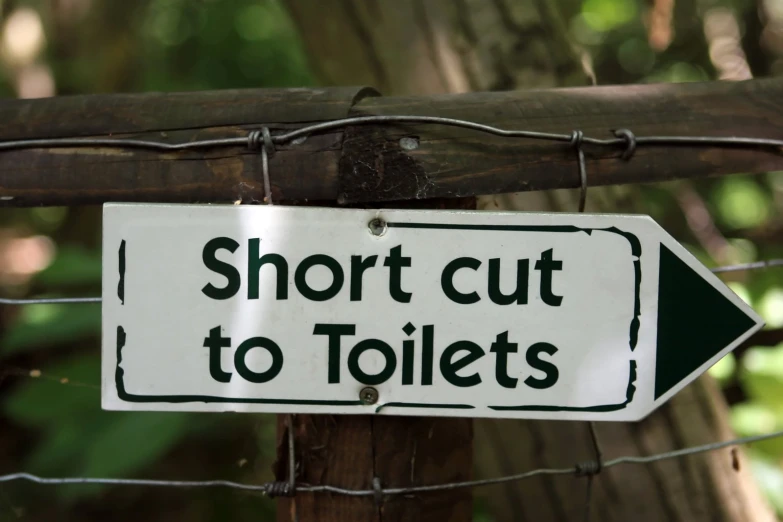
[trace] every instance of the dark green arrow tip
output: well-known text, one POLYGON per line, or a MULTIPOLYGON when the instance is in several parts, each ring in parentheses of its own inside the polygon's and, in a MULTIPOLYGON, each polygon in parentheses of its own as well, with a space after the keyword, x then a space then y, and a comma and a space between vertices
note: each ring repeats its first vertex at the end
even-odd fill
POLYGON ((658 323, 656 355, 655 399, 657 399, 688 376, 703 364, 728 346, 738 338, 756 325, 756 320, 744 312, 661 243, 658 300, 658 323))

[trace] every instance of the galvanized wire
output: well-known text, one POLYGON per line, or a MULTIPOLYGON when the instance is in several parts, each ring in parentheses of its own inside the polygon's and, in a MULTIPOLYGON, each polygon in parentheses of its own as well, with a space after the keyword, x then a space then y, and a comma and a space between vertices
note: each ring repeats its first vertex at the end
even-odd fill
POLYGON ((744 271, 783 266, 783 259, 771 259, 754 262, 717 267, 710 270, 714 273, 718 273, 744 271))
MULTIPOLYGON (((21 472, 0 475, 0 483, 16 481, 27 481, 45 485, 97 484, 111 485, 191 488, 220 487, 268 493, 278 487, 278 481, 258 484, 248 484, 225 480, 190 481, 87 477, 42 477, 32 474, 21 472)), ((381 488, 381 494, 385 496, 404 495, 467 488, 472 488, 519 481, 541 475, 579 475, 582 471, 581 465, 567 468, 540 468, 522 473, 487 479, 410 487, 392 488, 381 488)), ((745 437, 712 443, 645 456, 624 456, 602 462, 602 469, 629 464, 648 464, 722 449, 733 446, 752 443, 775 438, 783 437, 783 430, 765 434, 745 437)), ((354 489, 325 485, 296 484, 296 492, 329 493, 350 496, 373 496, 378 493, 377 489, 354 489)))
POLYGON ((68 485, 91 484, 135 486, 166 487, 194 488, 217 487, 225 487, 235 489, 265 492, 268 488, 268 484, 253 485, 224 480, 188 481, 142 479, 112 478, 72 477, 52 478, 47 478, 28 473, 20 472, 0 476, 0 483, 16 481, 28 481, 43 485, 68 485))
POLYGON ((582 474, 587 475, 586 493, 584 507, 584 514, 583 518, 585 522, 590 522, 593 487, 594 477, 600 473, 604 467, 603 454, 594 421, 588 421, 588 429, 592 445, 594 460, 586 464, 577 465, 578 474, 582 474))
MULTIPOLYGON (((745 137, 677 136, 637 136, 628 129, 613 130, 614 137, 606 139, 587 137, 579 130, 564 134, 517 130, 509 130, 466 120, 428 116, 389 115, 352 117, 309 125, 272 136, 267 127, 250 131, 246 136, 173 143, 123 138, 63 138, 31 139, 0 142, 0 151, 39 148, 84 147, 134 148, 171 152, 221 147, 244 146, 256 151, 261 146, 266 201, 271 204, 272 199, 268 160, 276 144, 288 143, 314 134, 357 125, 384 124, 426 124, 458 127, 502 137, 544 140, 567 143, 576 150, 581 188, 579 210, 584 211, 587 188, 584 145, 622 147, 621 159, 629 160, 639 146, 744 147, 772 149, 779 153, 783 147, 783 140, 745 137)), ((713 443, 646 456, 626 456, 604 461, 593 423, 589 425, 595 459, 569 468, 541 468, 521 473, 488 479, 402 488, 382 488, 378 479, 374 477, 372 489, 351 489, 328 485, 296 484, 292 424, 289 416, 289 460, 288 481, 248 484, 225 480, 187 481, 86 477, 47 478, 23 472, 0 475, 0 482, 27 481, 45 485, 88 484, 191 488, 222 487, 263 493, 271 496, 292 495, 296 492, 327 493, 354 496, 383 496, 402 495, 487 486, 518 481, 541 475, 572 475, 588 477, 585 519, 589 519, 593 477, 603 469, 624 464, 647 464, 783 436, 783 431, 713 443)), ((11 305, 100 303, 101 297, 40 297, 36 298, 0 298, 0 304, 11 305)), ((771 259, 762 261, 712 268, 713 273, 733 272, 783 266, 783 259, 771 259)))
MULTIPOLYGON (((103 300, 99 295, 92 297, 45 297, 23 298, 4 298, 0 297, 0 305, 26 305, 49 304, 70 304, 99 303, 103 300)), ((721 273, 730 272, 749 271, 783 266, 783 257, 754 262, 721 266, 710 269, 713 273, 721 273)))
MULTIPOLYGON (((86 147, 137 148, 164 151, 176 151, 233 146, 245 146, 251 150, 261 149, 264 179, 265 197, 268 203, 272 203, 271 184, 269 177, 268 159, 274 150, 274 144, 288 143, 314 134, 357 125, 382 124, 428 124, 458 127, 503 137, 534 139, 569 143, 577 152, 581 191, 579 205, 580 213, 584 210, 588 185, 583 144, 616 147, 624 147, 622 158, 628 160, 639 146, 647 145, 760 147, 778 149, 783 148, 783 140, 762 138, 694 136, 637 136, 628 129, 613 130, 614 138, 603 139, 587 137, 579 130, 561 134, 521 130, 508 130, 467 120, 430 116, 388 115, 347 117, 310 125, 272 136, 268 127, 249 131, 245 137, 239 137, 199 140, 181 143, 168 143, 156 141, 122 138, 53 138, 0 141, 0 152, 4 151, 37 148, 86 147)), ((89 303, 100 302, 101 297, 78 297, 74 298, 26 298, 20 299, 0 298, 0 305, 55 304, 89 303)), ((783 265, 783 259, 772 259, 766 261, 721 267, 712 270, 717 273, 770 267, 783 265)))
POLYGON ((0 298, 0 304, 5 305, 25 305, 48 304, 72 304, 95 303, 100 303, 103 299, 99 297, 49 297, 27 298, 0 298))
MULTIPOLYGON (((552 133, 522 130, 509 130, 468 120, 431 116, 393 115, 375 115, 343 118, 310 125, 269 137, 272 144, 284 144, 310 135, 357 125, 384 124, 422 124, 439 125, 463 128, 502 137, 520 138, 572 143, 574 133, 552 133)), ((52 138, 0 141, 0 151, 36 148, 86 147, 137 148, 164 151, 178 151, 233 146, 256 147, 261 137, 256 130, 248 132, 248 136, 200 140, 180 143, 169 143, 157 141, 123 138, 52 138)), ((618 129, 613 132, 615 138, 594 138, 583 136, 581 142, 590 145, 616 147, 624 146, 631 153, 639 146, 696 146, 723 147, 727 146, 746 147, 783 148, 783 140, 763 138, 698 136, 635 136, 629 129, 618 129)), ((628 159, 629 154, 625 154, 623 158, 628 159)))

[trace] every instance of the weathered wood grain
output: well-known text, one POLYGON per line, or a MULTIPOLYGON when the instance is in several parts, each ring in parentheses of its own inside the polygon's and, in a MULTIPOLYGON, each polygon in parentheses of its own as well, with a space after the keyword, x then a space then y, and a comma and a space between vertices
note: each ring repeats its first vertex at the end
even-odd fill
MULTIPOLYGON (((294 417, 295 449, 298 483, 324 484, 353 489, 372 489, 372 478, 380 478, 382 488, 405 487, 470 480, 472 463, 472 419, 349 415, 298 415, 294 417)), ((468 522, 472 517, 472 492, 467 489, 422 494, 385 497, 377 504, 373 496, 360 497, 325 493, 298 492, 294 498, 279 498, 276 517, 279 522, 312 521, 369 522, 415 520, 441 520, 455 522, 468 522)), ((278 480, 285 480, 288 454, 285 439, 287 435, 285 415, 278 417, 278 480)))
MULTIPOLYGON (((473 420, 468 418, 349 415, 295 415, 293 419, 296 463, 296 479, 298 483, 325 484, 353 489, 372 489, 373 478, 379 478, 382 488, 408 487, 466 481, 471 479, 473 456, 473 420)), ((375 498, 300 492, 293 498, 280 498, 277 507, 277 522, 378 522, 432 520, 455 522, 469 522, 472 518, 472 491, 466 488, 423 494, 385 497, 377 504, 375 498)), ((278 414, 276 478, 282 481, 288 479, 287 416, 278 414)), ((477 204, 473 198, 397 202, 393 205, 403 208, 474 209, 477 204)))
MULTIPOLYGON (((613 129, 630 128, 637 136, 664 135, 783 138, 779 122, 783 112, 783 82, 777 79, 733 83, 673 84, 576 88, 402 98, 369 98, 358 104, 354 112, 367 115, 390 114, 433 115, 471 120, 504 128, 567 134, 581 129, 587 137, 611 138, 613 129)), ((566 143, 489 136, 466 129, 438 126, 413 125, 409 126, 351 128, 346 131, 342 157, 349 156, 353 171, 341 166, 343 200, 352 201, 461 196, 559 188, 580 187, 575 151, 566 143), (398 143, 402 136, 417 137, 421 145, 414 151, 402 151, 398 143)), ((602 185, 655 182, 736 173, 761 172, 783 168, 783 155, 780 150, 671 146, 639 147, 630 161, 620 159, 622 150, 585 145, 589 185, 602 185)))
MULTIPOLYGON (((206 139, 246 136, 249 130, 266 125, 274 132, 299 127, 306 123, 343 118, 359 99, 377 94, 368 88, 337 88, 331 89, 247 90, 161 94, 134 94, 79 96, 33 100, 0 101, 0 140, 76 137, 129 138, 175 143, 206 139)), ((28 206, 45 205, 71 205, 112 201, 182 202, 250 202, 263 200, 261 159, 258 153, 241 146, 164 153, 140 149, 98 148, 60 148, 19 150, 0 152, 0 205, 28 206)), ((325 199, 337 193, 338 179, 337 169, 343 133, 339 131, 311 137, 301 144, 279 146, 270 161, 273 176, 273 196, 290 200, 325 199)))
MULTIPOLYGON (((205 138, 241 136, 266 124, 274 132, 344 117, 350 112, 359 115, 402 114, 461 118, 506 128, 566 133, 579 128, 592 137, 611 137, 611 129, 630 128, 638 135, 735 136, 782 138, 783 82, 779 78, 741 82, 597 87, 414 97, 375 97, 369 89, 263 90, 168 94, 103 95, 0 102, 0 140, 57 137, 141 137, 175 143, 205 138)), ((317 200, 362 203, 575 187, 579 184, 574 152, 567 144, 492 136, 468 130, 432 125, 375 125, 349 128, 309 137, 303 144, 280 146, 269 162, 274 196, 279 201, 317 200), (419 148, 404 151, 399 144, 400 137, 417 137, 419 148)), ((240 146, 174 153, 110 148, 33 149, 0 153, 0 204, 18 206, 95 203, 108 201, 225 202, 259 200, 262 192, 260 155, 240 146)), ((620 159, 620 150, 586 146, 589 185, 654 182, 676 179, 783 169, 783 154, 778 150, 700 147, 641 147, 630 161, 620 159)))

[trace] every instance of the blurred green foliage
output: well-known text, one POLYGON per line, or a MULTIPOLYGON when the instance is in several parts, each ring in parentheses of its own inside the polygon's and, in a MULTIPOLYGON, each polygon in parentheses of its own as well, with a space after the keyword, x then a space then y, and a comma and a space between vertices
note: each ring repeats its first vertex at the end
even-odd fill
MULTIPOLYGON (((100 306, 32 306, 0 314, 0 423, 12 427, 0 441, 0 471, 24 469, 46 475, 133 476, 167 470, 167 478, 176 477, 182 468, 201 470, 203 478, 219 476, 238 480, 266 478, 274 447, 274 424, 266 421, 259 425, 249 416, 105 412, 100 410, 100 306), (3 367, 41 370, 40 378, 3 379, 3 367), (166 458, 186 446, 191 452, 174 463, 166 458), (252 442, 246 452, 235 434, 243 431, 252 442), (246 466, 230 460, 244 454, 257 460, 246 466), (195 439, 200 450, 187 446, 195 439)), ((316 85, 299 39, 281 2, 272 0, 145 0, 118 2, 6 1, 0 4, 5 17, 26 5, 38 11, 45 27, 46 47, 38 61, 50 68, 58 94, 124 91, 163 91, 316 85)), ((768 71, 771 57, 759 55, 757 2, 746 0, 711 2, 676 1, 671 22, 672 37, 665 46, 651 44, 651 30, 645 14, 650 4, 636 0, 560 0, 579 5, 568 24, 571 39, 590 53, 600 83, 683 82, 715 79, 718 73, 710 57, 700 18, 707 4, 733 8, 741 25, 750 63, 768 71)), ((733 177, 690 184, 683 182, 643 188, 622 211, 649 213, 707 264, 753 261, 783 255, 781 208, 783 204, 783 179, 777 172, 764 176, 733 177), (714 220, 713 229, 689 226, 688 207, 680 195, 692 189, 714 220)), ((0 229, 22 236, 48 235, 56 242, 56 254, 49 266, 28 280, 0 284, 3 295, 96 295, 100 293, 99 210, 90 209, 74 212, 59 207, 0 212, 0 229)), ((732 407, 732 424, 741 436, 783 428, 783 346, 753 348, 740 357, 727 357, 710 371, 728 391, 740 389, 741 400, 732 407)), ((783 283, 778 270, 727 275, 730 287, 764 316, 771 328, 783 327, 783 283)), ((271 517, 271 506, 255 498, 208 492, 195 498, 211 500, 188 511, 188 520, 257 520, 271 517)), ((783 441, 755 443, 750 454, 754 472, 774 505, 783 514, 783 441)), ((104 488, 81 487, 51 489, 64 503, 87 502, 94 507, 112 493, 104 488)), ((83 513, 34 501, 43 490, 7 486, 45 516, 54 508, 59 520, 83 520, 83 513)), ((16 95, 16 68, 0 68, 0 95, 16 95)), ((142 506, 151 493, 135 491, 122 498, 125 506, 142 506)), ((151 521, 173 518, 160 508, 143 516, 151 521)), ((485 506, 477 502, 477 517, 489 521, 485 506)), ((141 511, 127 510, 128 521, 142 518, 141 511)), ((123 515, 114 510, 110 518, 123 521, 123 515)), ((628 194, 617 188, 618 200, 628 194)), ((93 519, 102 520, 99 509, 93 519)))
POLYGON ((736 229, 743 228, 757 227, 764 224, 769 218, 773 211, 769 189, 751 179, 738 177, 723 179, 716 187, 712 198, 718 208, 717 215, 725 226, 736 229))
POLYGON ((638 14, 638 3, 634 0, 585 0, 582 4, 582 16, 587 24, 592 29, 597 32, 604 33, 615 29, 635 20, 638 14))
POLYGON ((247 87, 308 86, 313 83, 296 33, 279 1, 234 1, 228 9, 224 1, 201 2, 189 0, 150 1, 135 40, 143 46, 142 61, 145 65, 141 68, 136 89, 146 91, 198 90, 247 87))
MULTIPOLYGON (((13 310, 0 325, 0 385, 11 382, 3 368, 23 368, 41 376, 14 381, 13 386, 0 387, 1 423, 13 426, 26 451, 5 455, 0 437, 0 469, 5 472, 21 469, 44 475, 131 477, 173 465, 164 478, 225 478, 240 481, 271 480, 270 460, 274 455, 275 426, 268 416, 102 411, 100 405, 100 304, 29 306, 13 310), (183 446, 191 445, 190 455, 172 462, 169 456, 183 446), (223 456, 213 459, 198 456, 205 452, 223 456)), ((314 84, 296 33, 280 2, 245 0, 230 1, 152 0, 135 2, 98 2, 78 14, 58 12, 55 4, 45 1, 5 2, 4 15, 24 6, 32 6, 45 22, 47 46, 43 60, 51 68, 58 93, 69 94, 120 91, 164 91, 293 86, 306 86, 314 84)), ((14 230, 21 235, 46 234, 56 242, 56 254, 49 265, 25 283, 5 285, 3 294, 70 295, 99 295, 101 283, 100 209, 83 209, 76 213, 64 208, 37 208, 0 213, 0 229, 14 230)), ((135 520, 152 497, 147 489, 116 492, 101 486, 71 486, 42 491, 18 484, 6 486, 9 498, 26 499, 29 515, 59 520, 92 518, 77 504, 91 501, 96 508, 118 494, 134 498, 137 508, 127 512, 128 520, 135 520), (43 494, 64 504, 35 502, 43 494)), ((181 497, 179 505, 194 510, 187 520, 256 520, 273 518, 273 503, 257 496, 237 500, 235 493, 210 490, 181 497)), ((13 69, 0 69, 0 95, 15 96, 13 69)), ((162 505, 147 517, 151 520, 172 520, 162 505)), ((112 520, 123 520, 123 515, 108 504, 112 520)), ((169 492, 163 505, 177 505, 169 492)), ((0 506, 0 519, 4 519, 6 506, 0 506)))
POLYGON ((75 307, 67 304, 61 305, 46 305, 25 307, 11 329, 3 338, 3 356, 10 356, 24 350, 39 349, 81 340, 100 333, 100 305, 75 307))
MULTIPOLYGON (((210 418, 177 413, 103 412, 99 406, 99 387, 82 384, 96 381, 96 376, 100 375, 100 358, 79 355, 46 368, 46 374, 67 375, 72 385, 65 394, 61 382, 46 380, 30 380, 18 387, 6 405, 6 413, 10 418, 24 426, 42 433, 39 443, 27 462, 27 469, 31 472, 54 476, 62 475, 105 476, 121 477, 154 463, 189 431, 196 428, 192 422, 210 418)), ((70 499, 100 491, 100 486, 80 487, 74 488, 59 488, 58 493, 70 499)))
MULTIPOLYGON (((773 348, 755 348, 748 351, 739 370, 739 378, 747 394, 748 400, 732 407, 731 418, 733 427, 740 436, 758 435, 783 429, 783 352, 783 343, 773 348)), ((783 442, 780 438, 754 443, 749 455, 755 472, 760 483, 777 510, 783 514, 783 471, 780 465, 783 454, 783 442)))

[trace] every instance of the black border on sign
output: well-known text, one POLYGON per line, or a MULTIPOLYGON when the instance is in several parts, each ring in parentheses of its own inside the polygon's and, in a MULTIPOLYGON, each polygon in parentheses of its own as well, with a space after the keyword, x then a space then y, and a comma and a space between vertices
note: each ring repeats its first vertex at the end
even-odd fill
MULTIPOLYGON (((601 228, 585 228, 567 225, 563 226, 557 225, 548 226, 443 224, 425 223, 387 223, 388 228, 448 230, 499 231, 524 232, 572 233, 582 232, 591 235, 593 231, 603 231, 618 234, 629 242, 634 259, 635 288, 634 315, 629 328, 629 344, 631 351, 635 351, 640 323, 641 243, 635 235, 615 227, 601 228)), ((115 381, 118 398, 126 402, 141 403, 189 403, 193 402, 210 403, 346 406, 367 406, 359 400, 310 400, 288 399, 238 398, 204 395, 140 395, 127 392, 124 383, 124 371, 120 366, 122 359, 122 350, 126 343, 127 334, 122 326, 117 325, 115 381)), ((624 409, 633 399, 636 389, 634 384, 637 376, 636 360, 630 360, 629 380, 625 400, 621 403, 580 407, 540 405, 487 406, 494 411, 537 411, 606 412, 624 409)), ((392 402, 378 406, 375 411, 390 407, 436 409, 476 409, 473 405, 457 404, 418 403, 392 402)), ((124 277, 126 240, 122 240, 119 256, 119 268, 121 279, 124 277)), ((120 294, 121 300, 125 296, 120 294)))

